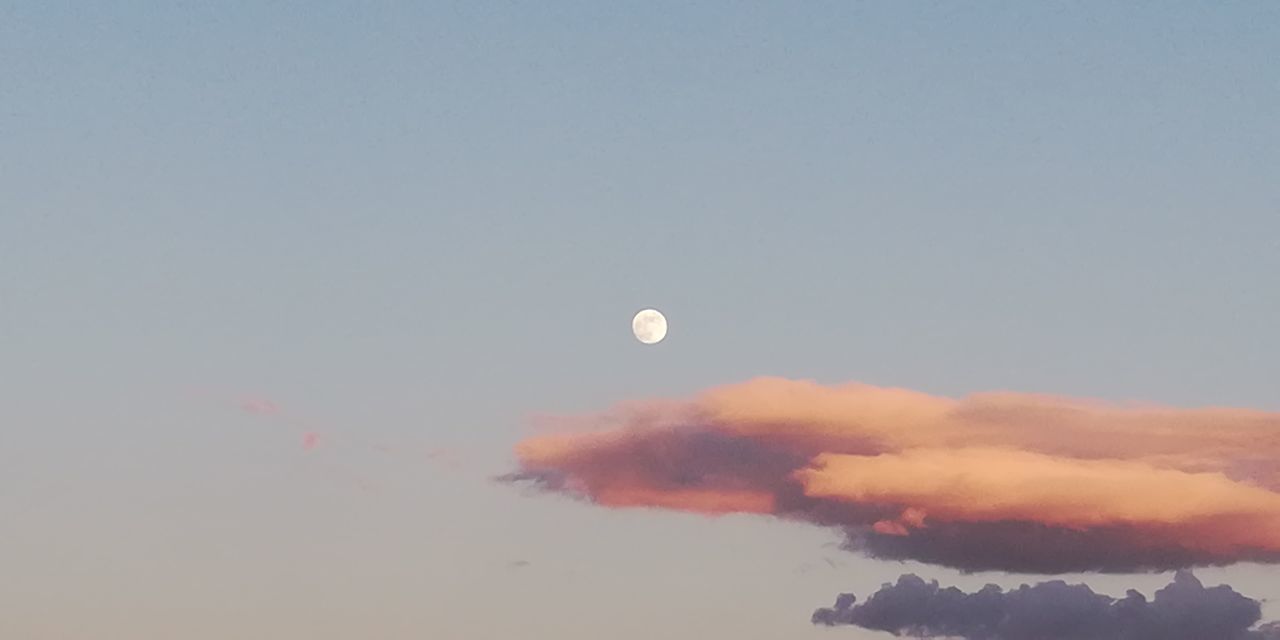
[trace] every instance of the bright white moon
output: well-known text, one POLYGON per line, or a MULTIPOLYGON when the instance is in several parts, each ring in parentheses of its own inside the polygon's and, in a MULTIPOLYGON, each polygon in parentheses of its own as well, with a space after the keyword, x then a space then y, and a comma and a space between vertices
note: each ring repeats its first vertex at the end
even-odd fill
POLYGON ((637 313, 633 319, 632 327, 635 337, 644 344, 655 344, 663 340, 667 332, 667 322, 662 313, 653 309, 646 309, 637 313))

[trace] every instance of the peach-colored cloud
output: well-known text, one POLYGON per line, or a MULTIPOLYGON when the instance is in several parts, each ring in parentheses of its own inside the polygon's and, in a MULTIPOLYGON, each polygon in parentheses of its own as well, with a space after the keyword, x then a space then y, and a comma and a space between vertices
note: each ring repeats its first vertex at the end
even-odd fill
POLYGON ((599 504, 612 507, 658 507, 674 510, 707 514, 750 513, 768 514, 774 511, 774 499, 772 494, 759 491, 693 490, 677 489, 658 490, 641 488, 615 488, 609 487, 596 492, 594 499, 599 504))
POLYGON ((765 378, 709 390, 688 401, 636 405, 602 414, 598 430, 582 429, 593 417, 574 417, 572 432, 531 437, 515 448, 524 477, 609 507, 643 506, 709 513, 767 513, 845 528, 851 545, 874 555, 917 559, 970 569, 997 568, 1048 571, 1160 568, 1250 560, 1280 562, 1280 414, 1228 408, 1189 409, 1104 403, 1092 400, 1004 392, 949 399, 907 390, 856 384, 827 387, 810 382, 765 378))
POLYGON ((1280 494, 1229 480, 1220 473, 1192 473, 1155 467, 1145 463, 1110 460, 1073 460, 1016 451, 926 449, 874 456, 822 454, 814 458, 813 465, 794 474, 807 496, 860 503, 907 505, 926 517, 953 522, 1025 521, 1076 530, 1119 524, 1146 528, 1195 527, 1214 521, 1214 536, 1205 540, 1189 536, 1183 544, 1204 550, 1228 550, 1234 547, 1280 548, 1280 494))

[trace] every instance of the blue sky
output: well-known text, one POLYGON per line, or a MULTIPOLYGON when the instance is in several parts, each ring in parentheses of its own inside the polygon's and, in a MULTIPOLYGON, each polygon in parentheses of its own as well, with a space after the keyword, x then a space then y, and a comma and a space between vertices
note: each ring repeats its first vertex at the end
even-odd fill
MULTIPOLYGON (((26 638, 305 637, 539 637, 806 638, 809 612, 843 591, 867 592, 904 569, 824 549, 831 533, 756 519, 600 511, 491 485, 534 414, 598 410, 622 399, 686 395, 760 374, 902 386, 946 396, 999 389, 1166 403, 1278 409, 1275 274, 1280 272, 1280 6, 1270 3, 653 3, 378 3, 73 4, 17 1, 0 8, 0 386, 0 521, 3 528, 0 632, 26 638), (465 473, 335 446, 304 453, 279 421, 236 411, 236 398, 262 395, 353 443, 415 443, 464 451, 465 473), (632 312, 653 305, 672 322, 668 340, 646 349, 627 336, 632 312), (376 479, 378 492, 355 490, 338 467, 376 479), (191 388, 221 390, 231 407, 190 399, 191 388), (799 572, 829 555, 844 566, 799 572)), ((1279 598, 1272 568, 1205 571, 1256 597, 1279 598)), ((1097 579, 1099 589, 1163 585, 1165 576, 1097 579)), ((981 578, 907 567, 969 585, 981 578)))

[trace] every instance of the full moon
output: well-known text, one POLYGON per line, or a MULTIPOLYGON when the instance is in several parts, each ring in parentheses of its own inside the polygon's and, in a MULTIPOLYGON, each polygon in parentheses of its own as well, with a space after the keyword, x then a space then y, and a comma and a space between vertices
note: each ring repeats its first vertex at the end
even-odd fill
POLYGON ((655 344, 663 340, 667 332, 667 322, 662 313, 653 309, 645 309, 635 315, 632 322, 633 333, 638 340, 645 344, 655 344))

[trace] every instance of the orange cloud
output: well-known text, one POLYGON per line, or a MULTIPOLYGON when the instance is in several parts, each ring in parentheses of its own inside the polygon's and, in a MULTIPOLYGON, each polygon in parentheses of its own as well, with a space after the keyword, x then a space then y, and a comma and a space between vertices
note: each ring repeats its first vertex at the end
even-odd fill
POLYGON ((527 439, 516 447, 523 477, 611 508, 640 506, 706 513, 764 513, 845 528, 850 546, 876 556, 915 559, 963 568, 1043 571, 1159 569, 1247 560, 1280 561, 1280 414, 1225 408, 1192 409, 1114 404, 1044 395, 991 393, 950 400, 913 391, 854 384, 828 387, 809 382, 767 378, 710 390, 686 402, 662 402, 573 419, 574 432, 527 439), (598 430, 583 428, 598 419, 598 430))
POLYGON ((861 503, 907 505, 928 517, 951 522, 1029 521, 1076 531, 1117 524, 1147 528, 1192 527, 1214 522, 1215 536, 1203 540, 1189 536, 1185 545, 1206 550, 1258 547, 1280 548, 1280 494, 1230 480, 1218 473, 1192 473, 1155 467, 1145 463, 1110 460, 1073 460, 1017 451, 928 449, 873 456, 820 454, 811 466, 794 474, 807 496, 861 503))
POLYGON ((708 514, 747 513, 770 514, 774 509, 773 495, 767 492, 751 491, 695 490, 678 489, 674 490, 657 490, 641 488, 605 488, 593 495, 598 504, 613 507, 659 507, 674 510, 708 514))

